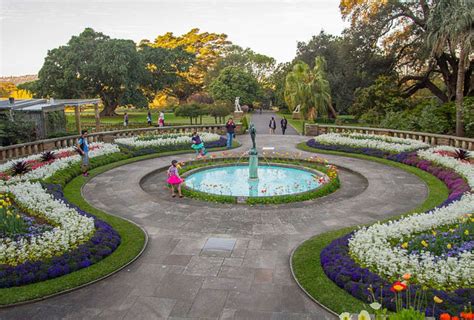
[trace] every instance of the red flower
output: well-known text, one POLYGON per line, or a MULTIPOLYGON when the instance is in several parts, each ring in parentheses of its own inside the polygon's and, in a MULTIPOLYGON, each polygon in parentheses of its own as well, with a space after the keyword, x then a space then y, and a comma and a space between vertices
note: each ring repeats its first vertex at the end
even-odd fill
POLYGON ((453 320, 460 320, 460 318, 456 316, 454 316, 450 319, 453 320))
POLYGON ((442 314, 441 314, 439 319, 442 320, 452 320, 450 315, 448 313, 444 313, 442 314))
POLYGON ((403 283, 399 281, 395 282, 392 286, 390 290, 393 292, 400 292, 404 290, 406 290, 407 287, 406 284, 403 283))

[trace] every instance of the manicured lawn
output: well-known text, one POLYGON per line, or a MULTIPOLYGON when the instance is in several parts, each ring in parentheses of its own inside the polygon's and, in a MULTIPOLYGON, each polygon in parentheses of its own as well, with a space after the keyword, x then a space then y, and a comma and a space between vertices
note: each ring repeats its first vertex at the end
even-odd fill
MULTIPOLYGON (((127 111, 129 116, 129 125, 142 124, 142 128, 147 126, 147 111, 127 111)), ((185 125, 190 124, 189 118, 185 117, 179 117, 174 115, 174 113, 165 113, 165 124, 180 124, 185 125)), ((101 123, 105 124, 116 125, 123 125, 123 115, 125 111, 118 111, 119 116, 109 117, 101 117, 101 123)), ((89 111, 81 112, 81 122, 85 124, 91 125, 95 125, 95 117, 93 112, 89 111)), ((69 128, 74 128, 75 124, 75 117, 74 112, 66 112, 66 116, 67 122, 69 128)), ((214 117, 208 116, 203 116, 202 121, 203 124, 215 124, 215 120, 214 117)), ((156 125, 158 120, 159 112, 157 111, 152 111, 152 120, 154 125, 156 125)), ((198 125, 200 122, 198 118, 198 125)))
MULTIPOLYGON (((351 227, 318 235, 304 242, 295 252, 292 261, 292 266, 297 279, 309 294, 324 305, 337 313, 341 313, 346 311, 355 313, 368 308, 363 302, 355 298, 344 290, 340 288, 326 276, 321 266, 320 259, 320 254, 323 248, 330 244, 332 241, 356 229, 356 227, 351 227)), ((429 190, 428 196, 424 202, 416 208, 402 215, 411 214, 417 212, 425 212, 442 203, 448 196, 448 189, 444 183, 429 173, 417 168, 388 160, 363 155, 321 150, 308 147, 305 142, 298 145, 299 149, 312 152, 337 155, 362 159, 381 163, 402 169, 416 175, 425 182, 429 190)), ((386 220, 396 219, 401 216, 397 216, 386 220)))

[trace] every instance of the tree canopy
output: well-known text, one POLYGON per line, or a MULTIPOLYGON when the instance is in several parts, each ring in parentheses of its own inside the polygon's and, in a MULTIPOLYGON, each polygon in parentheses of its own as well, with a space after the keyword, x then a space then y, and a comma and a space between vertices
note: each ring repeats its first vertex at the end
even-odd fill
POLYGON ((138 51, 135 44, 132 40, 114 39, 87 27, 80 35, 72 37, 66 45, 50 50, 39 73, 39 79, 35 86, 40 95, 58 98, 87 98, 99 96, 105 105, 101 115, 113 115, 116 108, 121 104, 131 104, 145 105, 146 95, 151 96, 150 92, 156 92, 174 84, 179 81, 178 71, 186 71, 192 61, 192 56, 179 48, 173 49, 145 48, 140 47, 138 51))
POLYGON ((173 87, 173 94, 183 101, 186 100, 190 95, 203 89, 207 73, 215 66, 217 61, 221 56, 225 49, 230 43, 227 39, 227 35, 223 34, 204 32, 200 32, 199 28, 193 28, 187 33, 176 37, 172 32, 167 32, 166 34, 158 36, 152 43, 147 40, 143 40, 140 44, 158 48, 175 49, 180 48, 196 57, 195 62, 191 65, 189 69, 179 72, 184 81, 180 81, 177 85, 173 87))
POLYGON ((236 97, 240 97, 240 103, 243 105, 251 105, 258 99, 259 91, 259 85, 256 78, 245 70, 239 67, 230 66, 223 69, 215 80, 211 83, 209 89, 212 96, 215 101, 226 101, 230 103, 233 103, 236 97))

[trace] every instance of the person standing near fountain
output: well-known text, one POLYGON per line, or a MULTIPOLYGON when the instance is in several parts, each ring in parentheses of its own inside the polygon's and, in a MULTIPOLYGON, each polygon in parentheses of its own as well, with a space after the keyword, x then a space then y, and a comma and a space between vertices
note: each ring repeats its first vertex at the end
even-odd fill
POLYGON ((226 124, 227 136, 227 149, 230 149, 232 146, 232 142, 235 134, 235 130, 236 126, 232 118, 229 118, 226 124))
POLYGON ((181 192, 181 184, 183 183, 183 179, 180 178, 177 166, 178 162, 177 160, 172 160, 171 165, 168 170, 167 175, 168 173, 168 177, 167 181, 171 186, 172 193, 172 197, 176 197, 175 190, 175 185, 177 188, 179 197, 182 198, 183 196, 181 192))
POLYGON ((276 125, 276 121, 275 121, 274 117, 272 117, 269 124, 270 132, 270 134, 275 134, 276 125))

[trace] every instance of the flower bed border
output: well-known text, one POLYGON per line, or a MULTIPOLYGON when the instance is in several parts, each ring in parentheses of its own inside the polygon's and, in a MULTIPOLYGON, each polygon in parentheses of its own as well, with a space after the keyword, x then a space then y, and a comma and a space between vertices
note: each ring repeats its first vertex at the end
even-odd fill
MULTIPOLYGON (((343 236, 354 230, 354 226, 317 235, 303 242, 293 250, 290 260, 290 267, 292 268, 295 281, 300 287, 312 300, 330 310, 335 315, 345 311, 358 312, 368 306, 356 298, 343 289, 339 287, 331 280, 325 274, 320 263, 320 251, 334 240, 343 236), (314 283, 318 283, 325 290, 318 290, 314 283)), ((357 158, 365 160, 377 162, 402 169, 416 175, 426 183, 429 189, 429 194, 425 202, 418 207, 404 214, 405 215, 417 212, 423 212, 439 205, 446 201, 448 194, 446 185, 437 178, 427 172, 417 168, 391 161, 386 159, 367 155, 357 150, 359 154, 354 154, 346 152, 316 149, 307 145, 307 142, 301 142, 297 147, 301 150, 311 152, 324 153, 347 157, 357 158)), ((401 215, 387 219, 386 221, 402 217, 401 215)), ((375 150, 368 150, 369 153, 375 150)))
MULTIPOLYGON (((17 287, 4 288, 0 289, 0 308, 2 308, 31 303, 79 289, 107 278, 126 267, 140 257, 146 248, 148 238, 145 230, 133 221, 104 212, 95 208, 85 201, 82 195, 82 187, 93 177, 114 168, 131 163, 170 155, 194 153, 188 148, 185 150, 157 153, 134 157, 130 154, 117 153, 105 156, 111 161, 98 157, 91 159, 91 169, 89 178, 84 178, 81 174, 80 164, 73 165, 63 170, 56 172, 54 176, 47 179, 46 183, 63 185, 65 196, 72 204, 110 224, 120 234, 122 242, 112 254, 95 264, 60 277, 17 287)), ((240 146, 239 142, 234 141, 232 148, 240 146)), ((216 148, 211 151, 225 150, 225 148, 216 148)))

